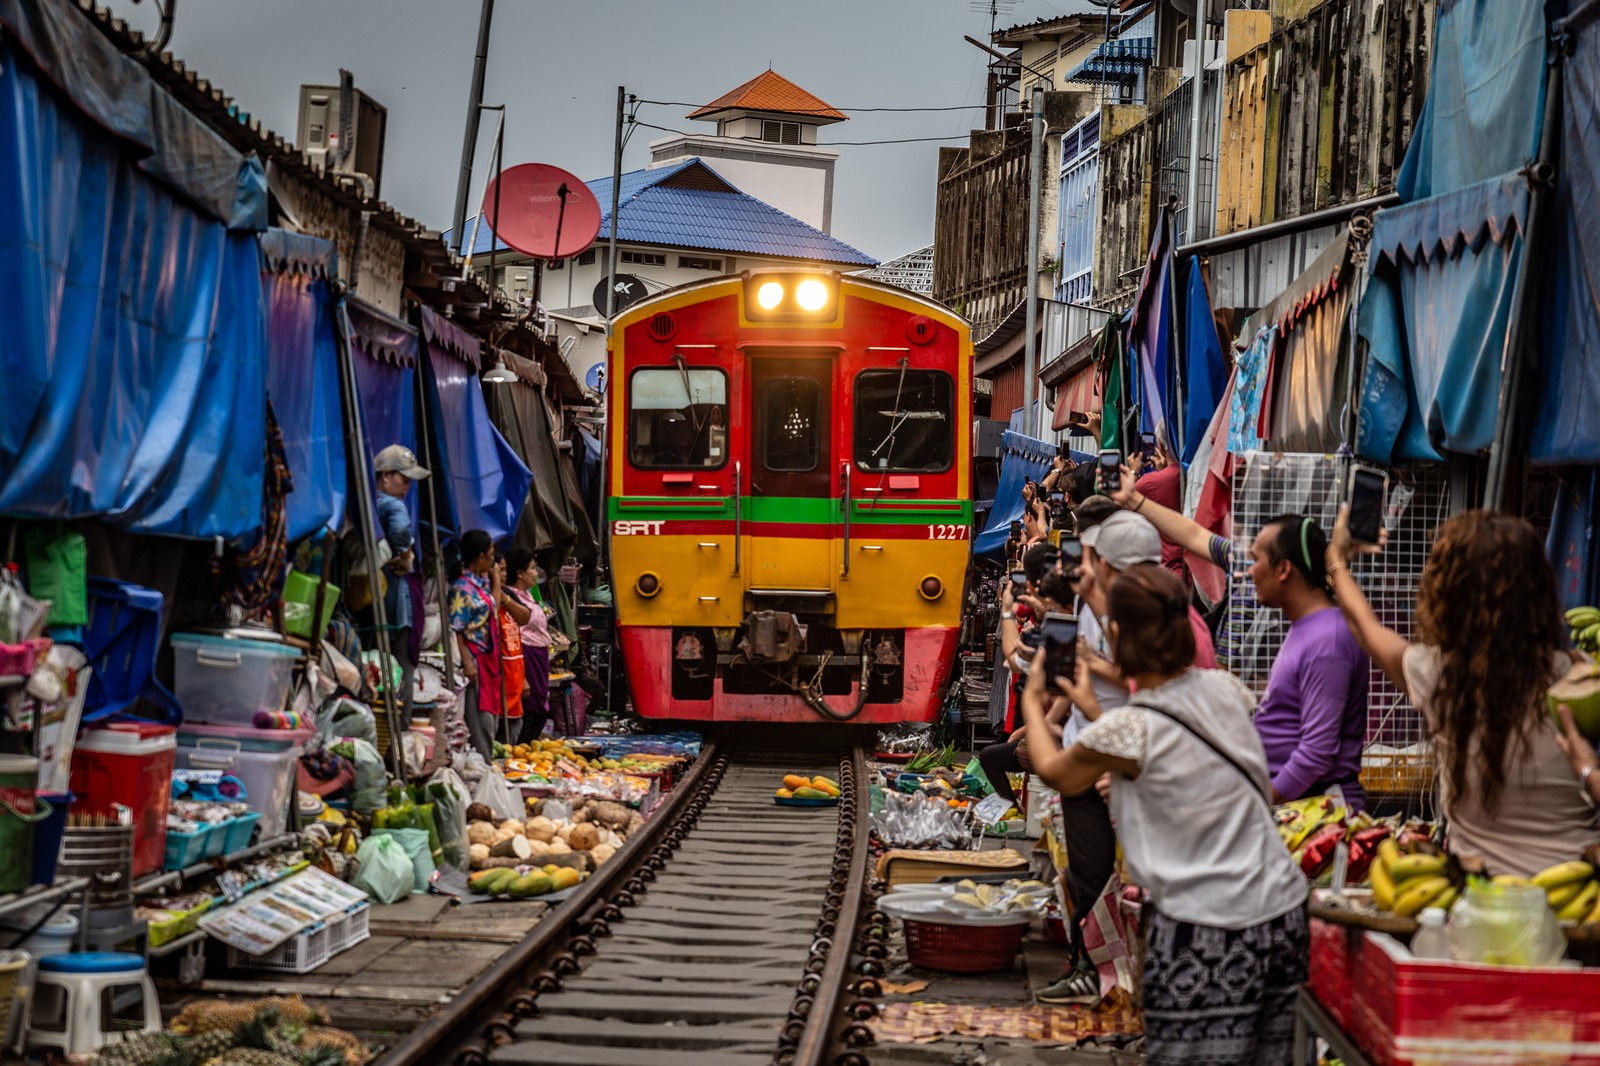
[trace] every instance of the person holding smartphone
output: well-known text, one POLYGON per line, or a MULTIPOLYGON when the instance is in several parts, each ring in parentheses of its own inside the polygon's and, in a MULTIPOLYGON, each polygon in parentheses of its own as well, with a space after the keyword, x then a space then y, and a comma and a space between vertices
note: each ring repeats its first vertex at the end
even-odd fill
POLYGON ((1292 1057, 1295 1002, 1309 962, 1308 885, 1277 834, 1264 749, 1250 722, 1255 700, 1243 684, 1224 671, 1192 669, 1193 635, 1187 623, 1187 594, 1180 580, 1156 564, 1139 564, 1120 576, 1108 596, 1108 629, 1117 666, 1138 688, 1125 706, 1099 714, 1085 661, 1072 679, 1030 676, 1023 704, 1026 727, 1042 741, 1032 755, 1035 774, 1065 795, 1089 790, 1103 773, 1111 776, 1111 803, 1130 880, 1147 892, 1143 983, 1146 1063, 1231 1062, 1288 1063, 1292 1057), (1063 690, 1080 706, 1095 708, 1095 720, 1064 750, 1045 725, 1045 697, 1052 687, 1063 690))
MULTIPOLYGON (((1157 424, 1150 450, 1147 456, 1149 471, 1141 474, 1134 482, 1134 490, 1143 497, 1169 510, 1180 511, 1182 507, 1183 477, 1182 467, 1172 453, 1168 445, 1167 424, 1163 420, 1157 424)), ((1182 545, 1162 536, 1161 564, 1188 584, 1190 580, 1182 545)))

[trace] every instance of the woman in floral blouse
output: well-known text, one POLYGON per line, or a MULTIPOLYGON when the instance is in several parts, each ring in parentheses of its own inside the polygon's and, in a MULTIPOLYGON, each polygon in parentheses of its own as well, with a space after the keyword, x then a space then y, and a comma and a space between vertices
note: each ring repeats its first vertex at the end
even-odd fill
POLYGON ((492 759, 495 724, 503 704, 499 614, 506 599, 501 575, 494 563, 494 548, 489 534, 482 530, 469 530, 461 536, 459 547, 463 570, 452 586, 450 606, 450 627, 455 637, 469 687, 463 695, 463 712, 474 748, 486 759, 492 759))

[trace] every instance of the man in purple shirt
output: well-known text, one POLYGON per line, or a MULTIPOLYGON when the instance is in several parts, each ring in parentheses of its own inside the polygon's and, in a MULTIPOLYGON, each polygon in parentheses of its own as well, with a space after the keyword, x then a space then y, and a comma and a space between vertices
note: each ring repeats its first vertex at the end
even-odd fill
MULTIPOLYGON (((1250 572, 1260 604, 1283 611, 1291 627, 1275 661, 1254 722, 1266 754, 1275 803, 1326 793, 1327 788, 1337 784, 1354 810, 1365 805, 1359 777, 1365 732, 1370 661, 1350 632, 1328 591, 1324 560, 1327 538, 1314 519, 1290 514, 1267 522, 1252 542, 1250 572)), ((1161 506, 1134 489, 1131 469, 1123 468, 1123 488, 1112 496, 1122 505, 1149 520, 1165 538, 1226 569, 1232 568, 1232 542, 1213 534, 1179 512, 1161 506)))

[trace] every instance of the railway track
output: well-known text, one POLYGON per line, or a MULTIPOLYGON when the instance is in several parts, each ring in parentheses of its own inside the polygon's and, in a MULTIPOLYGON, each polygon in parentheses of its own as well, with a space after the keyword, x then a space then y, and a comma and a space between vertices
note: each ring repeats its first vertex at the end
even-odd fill
POLYGON ((885 948, 883 923, 864 902, 868 862, 866 768, 860 748, 835 753, 843 796, 835 808, 779 808, 771 800, 775 781, 802 765, 816 765, 819 756, 757 748, 724 740, 710 744, 659 812, 573 896, 554 909, 526 940, 470 985, 443 1011, 382 1057, 382 1066, 519 1064, 613 1066, 709 1066, 776 1063, 780 1066, 862 1066, 885 948))

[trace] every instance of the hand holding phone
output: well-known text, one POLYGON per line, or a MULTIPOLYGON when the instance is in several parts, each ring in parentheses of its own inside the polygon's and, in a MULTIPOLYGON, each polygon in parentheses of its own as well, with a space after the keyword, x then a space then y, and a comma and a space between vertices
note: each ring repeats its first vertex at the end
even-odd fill
POLYGON ((1075 616, 1051 611, 1044 616, 1041 625, 1046 682, 1052 685, 1057 677, 1072 681, 1076 675, 1076 656, 1078 637, 1078 622, 1075 616))
POLYGON ((1101 491, 1110 496, 1121 490, 1121 453, 1114 449, 1106 449, 1099 452, 1097 464, 1097 482, 1101 491))
POLYGON ((1018 568, 1010 572, 1011 595, 1014 600, 1026 594, 1028 583, 1026 572, 1018 568))
POLYGON ((1387 494, 1388 478, 1382 471, 1356 465, 1351 472, 1349 494, 1350 509, 1348 527, 1352 540, 1367 544, 1378 544, 1381 535, 1387 494))

